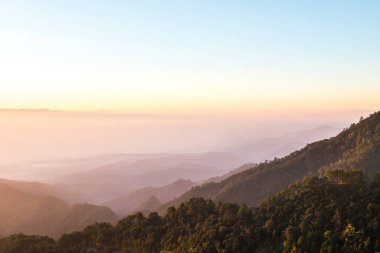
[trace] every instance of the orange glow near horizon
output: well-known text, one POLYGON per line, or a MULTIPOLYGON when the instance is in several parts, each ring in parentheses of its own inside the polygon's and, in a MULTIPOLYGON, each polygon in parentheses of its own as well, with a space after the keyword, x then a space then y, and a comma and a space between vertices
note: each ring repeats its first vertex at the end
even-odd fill
POLYGON ((119 94, 111 95, 108 97, 88 97, 80 95, 58 97, 49 95, 43 96, 39 98, 15 97, 5 97, 0 102, 0 108, 9 109, 44 109, 68 111, 105 111, 127 113, 214 113, 220 114, 227 113, 246 113, 262 111, 269 112, 280 112, 284 111, 295 112, 313 112, 359 110, 378 110, 380 103, 376 93, 361 96, 353 94, 348 96, 340 96, 336 94, 316 95, 318 94, 296 94, 292 95, 274 94, 269 94, 265 96, 257 96, 248 94, 239 94, 207 96, 184 96, 180 94, 169 96, 125 96, 125 98, 119 94))
MULTIPOLYGON (((134 113, 248 113, 258 111, 316 111, 377 110, 380 106, 378 29, 368 14, 375 20, 378 15, 364 11, 364 18, 348 15, 344 18, 336 16, 333 11, 320 13, 311 11, 315 8, 307 8, 294 12, 297 8, 284 9, 278 16, 270 3, 226 3, 217 5, 209 3, 191 3, 185 8, 180 4, 166 3, 153 12, 150 5, 138 5, 120 2, 98 4, 99 11, 77 3, 52 2, 15 4, 11 1, 0 8, 0 16, 8 22, 0 22, 0 34, 5 39, 0 40, 0 108, 42 108, 69 111, 93 111, 104 110, 134 113), (71 16, 61 11, 68 6, 80 9, 71 16), (170 5, 179 9, 167 15, 170 5), (285 28, 279 29, 276 20, 285 28), (320 20, 310 25, 309 20, 320 20), (350 32, 342 33, 347 28, 350 32)), ((312 3, 322 9, 333 8, 338 12, 345 10, 350 13, 349 4, 312 3)))
POLYGON ((236 73, 231 69, 231 73, 190 73, 173 70, 146 72, 136 69, 123 75, 122 70, 109 71, 98 69, 92 71, 84 69, 58 70, 45 65, 27 65, 24 69, 30 68, 21 75, 14 73, 14 66, 4 66, 4 72, 0 78, 0 108, 23 108, 27 109, 40 108, 69 111, 94 111, 103 110, 138 113, 212 112, 216 113, 231 112, 240 113, 264 110, 275 111, 300 111, 375 110, 380 107, 380 85, 375 85, 376 78, 365 80, 367 86, 360 86, 358 78, 347 74, 347 77, 334 77, 309 76, 305 73, 296 77, 280 72, 276 78, 272 77, 273 73, 260 74, 236 73), (42 69, 46 74, 41 73, 42 69))

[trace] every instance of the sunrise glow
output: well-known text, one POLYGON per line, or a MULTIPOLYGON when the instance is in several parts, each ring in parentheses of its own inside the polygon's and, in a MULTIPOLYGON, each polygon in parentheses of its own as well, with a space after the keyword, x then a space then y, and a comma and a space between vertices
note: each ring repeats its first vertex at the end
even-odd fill
POLYGON ((375 2, 348 5, 344 2, 323 2, 304 4, 252 3, 248 2, 219 4, 206 3, 154 2, 149 5, 116 2, 104 8, 105 3, 86 1, 75 3, 41 1, 37 3, 25 2, 11 3, 1 3, 0 44, 0 108, 39 108, 87 111, 106 110, 132 112, 174 112, 211 111, 215 112, 269 110, 339 110, 374 109, 379 107, 380 82, 378 71, 380 35, 375 2), (352 15, 358 16, 353 21, 352 15))

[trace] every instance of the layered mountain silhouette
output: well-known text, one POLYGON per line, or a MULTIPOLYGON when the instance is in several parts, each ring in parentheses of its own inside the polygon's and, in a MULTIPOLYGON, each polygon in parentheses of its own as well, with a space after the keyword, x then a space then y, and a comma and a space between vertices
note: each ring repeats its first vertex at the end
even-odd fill
POLYGON ((71 203, 81 203, 89 201, 91 197, 79 191, 71 189, 71 188, 66 186, 62 184, 50 184, 38 182, 21 181, 17 180, 12 180, 4 179, 0 178, 0 184, 9 186, 13 188, 33 195, 42 196, 51 196, 59 198, 66 202, 71 203))
POLYGON ((177 197, 181 196, 183 193, 187 191, 192 187, 196 185, 195 183, 189 180, 178 180, 170 184, 159 187, 147 187, 133 191, 125 195, 116 198, 104 203, 104 205, 108 206, 118 214, 122 216, 135 212, 140 211, 152 211, 158 208, 164 203, 172 200, 177 197))
POLYGON ((164 205, 159 209, 162 213, 168 206, 175 205, 185 202, 192 198, 197 197, 209 198, 217 201, 228 202, 232 202, 254 206, 258 206, 265 198, 274 194, 306 176, 319 175, 331 170, 338 169, 342 169, 346 170, 357 169, 361 170, 370 177, 373 177, 376 173, 380 171, 380 112, 376 112, 365 119, 361 119, 359 123, 353 124, 335 137, 312 143, 300 150, 292 153, 284 157, 268 162, 259 164, 253 168, 241 172, 216 183, 208 183, 201 186, 194 187, 179 198, 164 205))
POLYGON ((0 182, 0 235, 7 235, 17 233, 43 235, 47 235, 53 237, 57 237, 64 233, 66 233, 81 229, 95 222, 115 222, 118 218, 110 208, 102 206, 98 206, 87 204, 69 204, 56 196, 48 195, 49 191, 45 191, 45 195, 40 191, 40 187, 45 185, 38 185, 34 188, 29 185, 28 187, 19 182, 14 183, 16 188, 10 186, 12 181, 6 180, 7 184, 0 182), (23 189, 16 189, 20 184, 25 187, 18 187, 23 189))
POLYGON ((256 166, 256 164, 254 163, 246 163, 222 175, 223 176, 213 177, 203 181, 202 183, 203 183, 219 182, 241 172, 247 170, 256 166))
POLYGON ((302 148, 307 144, 337 135, 342 129, 331 126, 320 126, 315 128, 302 130, 298 131, 288 132, 278 136, 273 136, 245 141, 238 145, 230 147, 227 151, 231 153, 243 158, 246 161, 259 162, 263 162, 266 160, 271 160, 276 157, 282 157, 294 151, 302 148))
MULTIPOLYGON (((223 202, 231 202, 253 206, 258 206, 266 197, 271 196, 306 176, 313 176, 324 175, 330 171, 338 169, 348 170, 357 169, 361 170, 371 178, 380 170, 380 112, 377 112, 344 130, 335 137, 312 143, 301 149, 281 158, 277 158, 272 161, 258 164, 246 164, 220 177, 211 178, 208 182, 200 186, 188 180, 179 180, 164 186, 158 186, 168 182, 172 182, 182 175, 190 175, 196 178, 203 177, 209 168, 213 168, 212 173, 234 167, 236 162, 232 157, 225 157, 227 153, 214 153, 157 157, 132 162, 125 160, 67 177, 64 185, 56 185, 0 179, 0 235, 7 235, 15 233, 46 235, 56 238, 62 234, 82 229, 88 225, 98 222, 116 222, 118 215, 125 215, 139 211, 146 213, 152 210, 166 211, 168 206, 176 206, 196 197, 201 197, 223 202), (80 193, 76 187, 66 188, 80 183, 85 184, 102 185, 98 190, 106 189, 107 185, 112 183, 129 188, 134 188, 138 186, 152 185, 135 190, 126 191, 118 197, 104 203, 110 207, 74 203, 84 203, 89 196, 80 193), (174 174, 180 166, 178 174, 174 174)), ((112 196, 114 192, 105 194, 100 199, 112 196)))
POLYGON ((129 192, 146 187, 157 187, 171 183, 179 179, 191 180, 195 182, 219 175, 241 164, 241 160, 233 155, 223 152, 207 152, 209 153, 181 154, 164 154, 157 156, 146 157, 138 160, 125 159, 109 164, 81 172, 69 175, 58 180, 58 181, 87 194, 93 197, 98 203, 102 203, 129 192))
MULTIPOLYGON (((364 172, 356 170, 351 171, 335 170, 327 172, 324 177, 307 177, 290 186, 286 189, 266 199, 259 207, 255 208, 229 203, 218 203, 200 198, 196 198, 181 204, 178 208, 170 207, 166 215, 162 216, 152 213, 145 215, 138 213, 123 218, 115 225, 104 223, 95 223, 82 230, 63 235, 57 240, 46 237, 17 234, 0 239, 0 253, 14 253, 111 252, 149 252, 153 253, 186 252, 200 252, 205 253, 226 252, 255 253, 264 252, 298 252, 325 253, 329 252, 364 253, 380 252, 380 228, 379 224, 380 202, 380 173, 372 181, 366 180, 364 172)), ((148 202, 154 204, 158 198, 152 197, 148 202)), ((146 208, 153 208, 150 203, 146 208)))

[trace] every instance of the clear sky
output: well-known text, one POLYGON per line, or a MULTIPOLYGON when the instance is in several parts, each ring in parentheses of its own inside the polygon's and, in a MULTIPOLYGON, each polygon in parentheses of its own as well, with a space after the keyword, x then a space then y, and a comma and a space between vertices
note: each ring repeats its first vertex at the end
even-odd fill
POLYGON ((107 110, 140 112, 171 111, 227 111, 273 110, 333 110, 376 109, 380 108, 380 0, 353 1, 349 0, 249 1, 163 1, 100 1, 96 0, 48 1, 28 1, 0 0, 0 108, 44 108, 66 110, 107 110))

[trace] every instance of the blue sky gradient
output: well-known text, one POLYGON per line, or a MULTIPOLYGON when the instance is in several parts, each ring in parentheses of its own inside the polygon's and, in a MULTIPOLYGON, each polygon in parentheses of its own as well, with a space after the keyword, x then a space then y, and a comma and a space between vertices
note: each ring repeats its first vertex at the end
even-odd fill
POLYGON ((0 66, 5 72, 0 77, 0 107, 21 107, 25 108, 46 107, 55 109, 92 110, 98 109, 147 111, 156 109, 167 110, 174 107, 178 109, 202 109, 281 108, 295 109, 301 107, 317 109, 324 100, 327 108, 350 109, 371 109, 379 106, 380 84, 380 1, 371 0, 359 1, 315 1, 294 1, 0 1, 0 66), (69 98, 72 102, 71 106, 66 105, 69 98), (223 106, 210 106, 216 103, 223 106))

